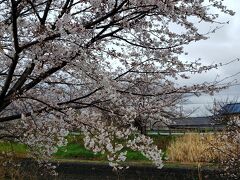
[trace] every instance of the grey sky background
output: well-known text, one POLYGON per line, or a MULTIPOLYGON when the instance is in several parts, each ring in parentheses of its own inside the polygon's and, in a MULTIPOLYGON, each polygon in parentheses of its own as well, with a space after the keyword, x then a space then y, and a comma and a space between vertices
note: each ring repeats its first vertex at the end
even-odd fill
MULTIPOLYGON (((190 61, 195 59, 202 58, 201 62, 204 64, 215 64, 220 62, 225 63, 240 57, 240 0, 225 0, 225 4, 236 13, 234 16, 229 16, 221 14, 219 19, 222 21, 229 21, 229 24, 225 24, 222 28, 218 29, 215 34, 210 34, 208 40, 193 43, 185 47, 185 51, 188 51, 188 56, 184 56, 183 58, 190 61)), ((206 108, 212 107, 213 102, 214 100, 222 102, 227 101, 240 102, 240 85, 236 85, 231 87, 212 96, 203 95, 199 97, 192 97, 188 98, 188 101, 183 104, 183 110, 189 112, 195 110, 191 116, 201 116, 210 115, 208 110, 206 108)), ((215 80, 218 75, 218 80, 228 77, 240 72, 240 61, 224 66, 223 66, 216 70, 210 71, 210 72, 195 76, 192 77, 189 83, 192 82, 192 83, 208 81, 210 82, 215 80)), ((209 30, 209 24, 207 25, 199 25, 200 30, 204 32, 209 30)), ((240 82, 240 74, 227 79, 225 82, 229 81, 233 81, 235 79, 240 82)), ((180 84, 182 82, 177 82, 180 84)))

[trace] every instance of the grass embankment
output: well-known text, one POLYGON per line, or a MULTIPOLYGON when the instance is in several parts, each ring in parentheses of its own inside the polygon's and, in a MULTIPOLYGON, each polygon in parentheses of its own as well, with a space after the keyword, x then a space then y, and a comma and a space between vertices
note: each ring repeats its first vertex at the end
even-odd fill
POLYGON ((9 153, 14 153, 16 156, 21 157, 25 157, 27 153, 27 149, 25 145, 13 142, 6 142, 0 141, 0 153, 4 155, 7 155, 9 153))
MULTIPOLYGON (((216 165, 207 163, 213 161, 212 157, 201 159, 205 152, 207 146, 203 143, 200 135, 195 133, 178 136, 152 135, 151 136, 155 143, 159 148, 163 150, 164 154, 170 159, 164 163, 164 167, 172 169, 197 169, 200 173, 201 169, 216 169, 216 165)), ((53 157, 52 161, 61 163, 65 164, 70 163, 82 164, 81 163, 99 164, 104 165, 108 163, 107 160, 106 155, 100 153, 96 154, 84 148, 83 135, 68 135, 68 145, 64 147, 60 147, 53 157)), ((3 142, 0 141, 0 153, 5 151, 0 157, 0 179, 5 179, 5 177, 11 177, 8 179, 21 179, 23 176, 23 172, 17 167, 13 166, 10 164, 7 166, 1 166, 4 158, 8 160, 12 153, 15 154, 16 161, 23 160, 20 158, 24 158, 28 157, 28 150, 26 146, 17 143, 3 142), (8 157, 8 152, 10 154, 8 157)), ((139 152, 129 150, 127 154, 127 159, 124 165, 138 167, 142 166, 146 167, 153 166, 152 162, 150 161, 139 152)))
MULTIPOLYGON (((178 136, 152 135, 150 136, 158 147, 163 150, 164 154, 164 158, 167 157, 169 162, 174 162, 169 165, 177 166, 174 164, 180 164, 182 163, 187 164, 208 163, 214 162, 218 157, 209 151, 209 141, 214 141, 213 135, 207 134, 204 139, 200 134, 193 134, 189 134, 178 136)), ((64 147, 60 147, 57 153, 54 154, 54 159, 62 160, 87 161, 95 161, 102 162, 107 161, 106 155, 99 153, 95 154, 91 151, 84 148, 83 135, 68 135, 68 145, 64 147)), ((22 157, 27 157, 27 147, 21 144, 13 143, 0 142, 0 152, 14 152, 17 156, 22 157)), ((139 152, 128 150, 126 163, 137 162, 141 162, 141 164, 150 164, 150 161, 139 152)))
MULTIPOLYGON (((57 153, 55 153, 54 157, 60 159, 76 159, 85 160, 102 161, 106 161, 107 159, 105 154, 101 154, 101 153, 94 154, 92 151, 88 150, 84 147, 83 136, 81 135, 69 135, 68 138, 68 145, 64 147, 60 147, 57 153)), ((127 157, 127 162, 132 161, 148 161, 148 159, 139 152, 128 150, 127 157)), ((163 140, 161 141, 166 141, 166 139, 172 139, 168 137, 166 138, 164 138, 159 136, 157 137, 153 137, 154 141, 157 142, 158 142, 159 146, 163 147, 163 144, 158 141, 161 139, 163 140)))
MULTIPOLYGON (((69 143, 65 146, 59 148, 58 152, 54 154, 54 159, 72 159, 79 160, 100 161, 106 161, 107 159, 105 154, 99 154, 101 153, 94 154, 92 151, 88 150, 84 147, 83 136, 81 135, 69 135, 67 138, 69 143)), ((16 156, 21 157, 27 157, 27 147, 21 144, 16 143, 12 142, 0 142, 0 152, 11 152, 15 154, 16 156)), ((166 150, 169 145, 175 138, 174 136, 166 136, 154 135, 150 135, 153 139, 155 143, 159 148, 163 150, 164 154, 165 154, 166 150)), ((128 150, 127 157, 127 162, 133 161, 137 161, 148 162, 148 159, 139 152, 128 150)))

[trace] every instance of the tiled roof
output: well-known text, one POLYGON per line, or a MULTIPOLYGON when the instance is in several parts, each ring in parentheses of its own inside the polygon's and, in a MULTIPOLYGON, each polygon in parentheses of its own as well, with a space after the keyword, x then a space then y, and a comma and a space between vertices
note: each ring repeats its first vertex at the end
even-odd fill
POLYGON ((172 124, 170 125, 177 126, 197 126, 204 125, 202 126, 207 125, 212 125, 213 123, 213 121, 211 117, 209 116, 205 117, 196 117, 180 118, 174 119, 172 124))
POLYGON ((223 107, 220 111, 220 113, 225 115, 226 114, 240 114, 240 103, 231 103, 233 104, 228 104, 224 106, 223 107))

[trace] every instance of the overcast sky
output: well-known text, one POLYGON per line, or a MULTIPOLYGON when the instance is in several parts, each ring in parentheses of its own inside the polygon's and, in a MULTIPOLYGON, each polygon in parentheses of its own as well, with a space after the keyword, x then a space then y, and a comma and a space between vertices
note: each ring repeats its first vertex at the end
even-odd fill
MULTIPOLYGON (((233 17, 224 15, 220 16, 222 21, 229 21, 229 24, 224 25, 223 27, 216 31, 217 32, 208 36, 211 37, 207 40, 194 43, 186 47, 185 49, 189 54, 185 59, 192 60, 201 58, 203 63, 209 64, 216 63, 225 63, 240 57, 240 0, 226 0, 225 4, 236 13, 233 17)), ((227 100, 236 102, 238 100, 240 103, 240 85, 231 87, 230 88, 212 96, 208 96, 192 97, 184 104, 183 110, 189 111, 196 109, 192 116, 202 116, 209 115, 208 110, 207 112, 206 107, 211 107, 214 100, 215 99, 219 101, 225 101, 227 100)), ((222 67, 218 69, 202 75, 192 77, 192 82, 214 81, 217 76, 221 76, 217 79, 223 79, 233 75, 240 71, 240 61, 222 67)), ((227 80, 231 80, 238 79, 240 84, 240 75, 237 75, 227 80)), ((204 30, 208 30, 210 26, 201 25, 200 29, 204 30)))

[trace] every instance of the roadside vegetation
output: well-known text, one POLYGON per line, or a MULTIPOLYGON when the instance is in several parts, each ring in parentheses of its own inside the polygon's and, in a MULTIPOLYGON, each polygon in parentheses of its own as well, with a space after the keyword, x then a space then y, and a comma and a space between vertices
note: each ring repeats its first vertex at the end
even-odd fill
MULTIPOLYGON (((203 135, 199 133, 187 133, 180 135, 150 135, 154 142, 158 147, 162 149, 163 153, 163 158, 167 167, 172 167, 177 168, 186 166, 192 168, 206 167, 213 168, 217 166, 219 161, 220 155, 215 153, 211 149, 211 143, 216 142, 217 144, 217 140, 213 134, 207 133, 203 135)), ((79 134, 72 134, 67 136, 68 142, 67 146, 59 147, 57 153, 55 153, 53 157, 53 161, 66 162, 73 161, 81 162, 107 163, 107 158, 105 154, 98 153, 94 153, 84 147, 83 135, 79 134)), ((24 145, 18 143, 12 142, 0 142, 0 151, 4 153, 0 157, 5 158, 14 157, 12 156, 14 153, 15 159, 29 158, 28 152, 28 148, 24 145)), ((148 159, 139 152, 134 151, 127 149, 128 150, 126 163, 130 165, 136 163, 139 165, 150 165, 151 163, 148 159)), ((0 167, 0 175, 11 167, 10 163, 7 167, 0 167)), ((18 175, 18 173, 14 173, 14 176, 18 175)))
POLYGON ((213 142, 217 142, 216 136, 213 134, 202 134, 192 133, 190 134, 186 134, 183 136, 179 137, 173 142, 171 142, 167 149, 167 153, 169 158, 169 161, 176 162, 186 162, 190 163, 199 162, 211 163, 218 162, 220 157, 219 156, 219 155, 212 151, 211 150, 211 145, 213 142))
MULTIPOLYGON (((199 162, 208 163, 212 163, 218 161, 218 156, 210 150, 210 142, 215 142, 214 135, 211 134, 201 135, 197 133, 188 133, 184 135, 170 135, 172 136, 164 135, 150 135, 154 142, 163 152, 163 158, 168 162, 191 163, 199 162)), ((67 159, 97 161, 106 161, 106 155, 99 153, 94 153, 84 147, 83 136, 80 134, 73 134, 68 136, 68 142, 67 146, 59 147, 58 151, 54 155, 54 159, 67 159)), ((0 142, 0 151, 7 153, 14 153, 17 157, 24 158, 28 158, 28 148, 24 145, 12 142, 0 142)), ((150 161, 139 152, 133 151, 128 149, 127 158, 127 162, 136 161, 150 161)))

